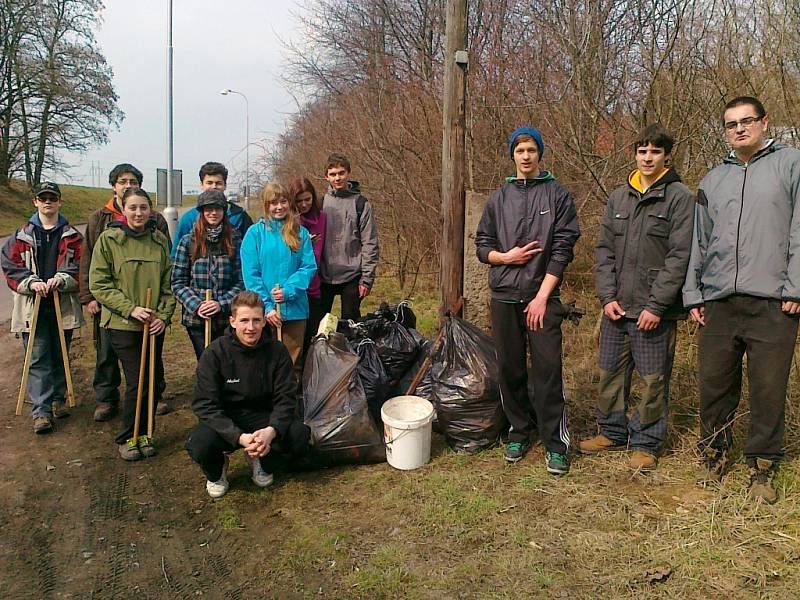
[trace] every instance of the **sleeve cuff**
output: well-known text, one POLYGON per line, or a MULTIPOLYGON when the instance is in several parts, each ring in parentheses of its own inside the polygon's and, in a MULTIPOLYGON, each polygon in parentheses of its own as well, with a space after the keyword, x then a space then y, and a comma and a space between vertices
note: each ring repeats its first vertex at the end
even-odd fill
POLYGON ((484 263, 489 263, 489 255, 492 250, 491 248, 483 247, 479 247, 476 249, 476 253, 479 260, 484 263))
POLYGON ((704 305, 704 300, 702 294, 699 290, 691 290, 693 291, 683 292, 683 303, 685 308, 693 308, 704 305))
POLYGON ((556 261, 551 260, 547 267, 547 273, 555 276, 562 280, 563 274, 567 266, 563 264, 556 261))

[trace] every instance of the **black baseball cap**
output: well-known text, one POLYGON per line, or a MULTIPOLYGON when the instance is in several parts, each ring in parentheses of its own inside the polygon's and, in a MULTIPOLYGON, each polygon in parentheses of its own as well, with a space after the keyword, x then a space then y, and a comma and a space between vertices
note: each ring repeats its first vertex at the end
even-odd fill
POLYGON ((35 189, 35 197, 39 197, 43 195, 48 194, 54 195, 60 198, 61 196, 61 192, 59 187, 56 183, 52 182, 41 182, 35 189))

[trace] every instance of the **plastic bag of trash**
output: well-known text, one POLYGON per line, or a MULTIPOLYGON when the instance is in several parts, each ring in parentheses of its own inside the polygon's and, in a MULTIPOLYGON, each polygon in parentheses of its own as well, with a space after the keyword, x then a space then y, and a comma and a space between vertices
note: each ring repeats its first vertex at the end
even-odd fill
POLYGON ((365 391, 358 373, 359 357, 352 350, 344 335, 333 332, 326 338, 320 335, 312 342, 306 362, 303 379, 304 422, 311 430, 312 450, 310 460, 321 464, 335 464, 380 462, 385 460, 385 449, 382 434, 370 416, 365 391))
POLYGON ((387 399, 389 379, 378 354, 375 342, 365 337, 356 343, 355 349, 359 359, 357 371, 363 387, 370 413, 375 422, 382 427, 380 412, 382 405, 387 399))
POLYGON ((456 451, 474 453, 494 446, 507 426, 507 421, 501 405, 499 387, 499 367, 492 339, 475 326, 457 317, 445 318, 444 330, 441 343, 435 344, 431 351, 431 367, 415 393, 431 401, 436 409, 438 425, 450 446, 456 451))

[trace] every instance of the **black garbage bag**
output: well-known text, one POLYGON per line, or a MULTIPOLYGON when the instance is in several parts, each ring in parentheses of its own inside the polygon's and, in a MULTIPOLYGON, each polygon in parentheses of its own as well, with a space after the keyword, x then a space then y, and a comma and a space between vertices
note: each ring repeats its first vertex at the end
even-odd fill
POLYGON ((432 402, 437 412, 438 427, 445 436, 448 443, 455 451, 473 453, 493 447, 507 427, 507 421, 501 405, 499 387, 499 367, 492 339, 475 326, 457 317, 450 317, 445 320, 442 342, 432 349, 431 368, 416 393, 432 402))
POLYGON ((359 357, 352 350, 345 337, 333 332, 329 337, 319 336, 312 343, 306 362, 303 376, 304 422, 311 430, 312 450, 309 457, 313 463, 326 465, 335 464, 380 462, 385 460, 385 450, 382 433, 371 418, 364 389, 358 373, 359 357))
POLYGON ((382 421, 380 412, 383 404, 388 398, 389 386, 389 379, 378 354, 375 342, 365 337, 357 343, 355 348, 359 359, 357 371, 363 387, 370 413, 374 421, 382 428, 382 421))
POLYGON ((375 342, 378 354, 391 381, 395 382, 402 378, 414 363, 419 351, 419 345, 409 331, 401 324, 394 322, 386 322, 383 334, 372 338, 375 342))

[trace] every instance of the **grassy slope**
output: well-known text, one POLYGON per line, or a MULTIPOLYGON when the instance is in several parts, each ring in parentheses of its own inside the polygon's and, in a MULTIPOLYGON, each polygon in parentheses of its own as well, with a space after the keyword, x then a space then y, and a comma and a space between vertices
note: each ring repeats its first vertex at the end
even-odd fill
MULTIPOLYGON (((110 196, 110 190, 106 188, 97 188, 82 186, 60 185, 63 199, 62 211, 69 221, 76 224, 85 223, 91 213, 106 202, 110 196)), ((22 182, 14 181, 11 188, 0 187, 0 236, 5 236, 14 232, 20 225, 28 219, 34 211, 27 188, 22 182)), ((183 196, 184 205, 192 205, 196 200, 196 196, 183 196)), ((156 195, 152 193, 152 199, 156 201, 156 195)), ((163 206, 158 208, 163 211, 163 206)))

